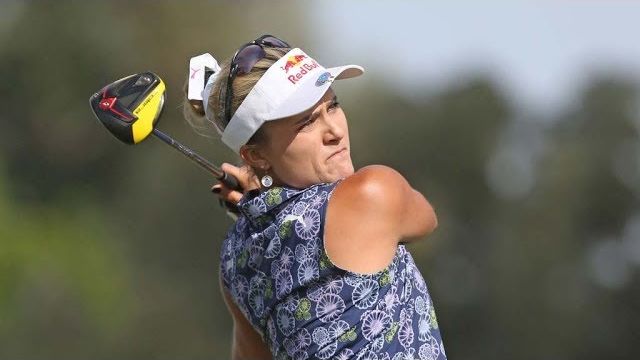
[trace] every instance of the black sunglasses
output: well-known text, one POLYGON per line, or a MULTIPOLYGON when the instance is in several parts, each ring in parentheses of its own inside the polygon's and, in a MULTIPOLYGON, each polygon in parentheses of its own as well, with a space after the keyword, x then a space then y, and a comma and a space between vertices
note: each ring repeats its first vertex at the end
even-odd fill
POLYGON ((288 43, 271 35, 263 35, 257 39, 245 44, 237 50, 233 57, 231 62, 229 75, 227 81, 227 86, 225 94, 225 118, 227 125, 231 118, 232 88, 232 84, 236 76, 249 73, 255 64, 267 55, 263 47, 283 48, 287 48, 291 47, 288 43))

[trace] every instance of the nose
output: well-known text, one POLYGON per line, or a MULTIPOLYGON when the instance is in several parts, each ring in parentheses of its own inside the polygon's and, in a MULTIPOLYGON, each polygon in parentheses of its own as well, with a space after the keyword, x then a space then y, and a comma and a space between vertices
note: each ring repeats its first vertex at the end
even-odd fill
POLYGON ((345 136, 345 122, 340 120, 339 116, 324 111, 323 118, 325 119, 326 129, 324 133, 324 142, 327 144, 338 144, 345 136))

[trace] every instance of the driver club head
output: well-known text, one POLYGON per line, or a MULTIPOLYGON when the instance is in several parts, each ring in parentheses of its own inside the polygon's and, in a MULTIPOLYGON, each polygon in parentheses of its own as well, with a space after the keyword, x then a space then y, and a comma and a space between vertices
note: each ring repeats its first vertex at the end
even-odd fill
POLYGON ((113 135, 121 141, 130 144, 136 144, 146 139, 153 130, 163 109, 166 88, 164 83, 159 76, 151 72, 145 72, 125 77, 106 86, 90 97, 90 105, 95 115, 113 135))

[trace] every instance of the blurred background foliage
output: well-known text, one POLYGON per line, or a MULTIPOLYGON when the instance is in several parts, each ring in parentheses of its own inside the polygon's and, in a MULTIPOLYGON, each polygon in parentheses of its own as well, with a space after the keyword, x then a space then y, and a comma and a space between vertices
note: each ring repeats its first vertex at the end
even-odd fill
MULTIPOLYGON (((238 162, 218 141, 197 136, 182 119, 180 104, 188 57, 205 51, 230 56, 236 47, 262 33, 274 33, 301 47, 313 48, 314 41, 301 13, 306 4, 290 2, 223 4, 199 2, 3 2, 0 18, 0 317, 0 359, 199 359, 228 357, 232 326, 218 290, 217 275, 219 244, 231 223, 208 190, 213 180, 169 148, 152 139, 133 148, 119 143, 92 117, 87 98, 105 84, 128 74, 149 70, 159 73, 168 85, 168 102, 160 127, 214 161, 238 162)), ((434 94, 425 83, 425 96, 404 97, 393 91, 374 72, 336 88, 351 124, 352 152, 357 167, 377 162, 400 170, 436 207, 441 225, 432 238, 409 247, 430 285, 449 356, 454 359, 636 359, 640 354, 640 274, 640 156, 638 83, 612 73, 594 74, 569 108, 544 116, 515 109, 490 76, 474 74, 434 94)))

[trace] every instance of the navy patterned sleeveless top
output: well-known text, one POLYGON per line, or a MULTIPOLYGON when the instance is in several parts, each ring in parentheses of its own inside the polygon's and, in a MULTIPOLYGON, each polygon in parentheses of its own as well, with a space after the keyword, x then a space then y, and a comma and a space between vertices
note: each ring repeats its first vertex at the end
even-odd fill
POLYGON ((269 347, 274 359, 368 359, 387 360, 414 359, 433 360, 446 358, 433 304, 422 276, 404 245, 399 245, 391 264, 375 274, 359 274, 341 269, 332 264, 324 250, 323 238, 325 215, 329 199, 337 183, 315 185, 302 190, 283 187, 276 187, 260 193, 256 191, 245 195, 239 204, 241 215, 229 232, 223 244, 221 259, 221 271, 223 284, 241 310, 269 347))

